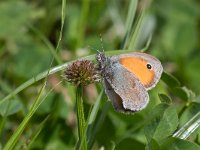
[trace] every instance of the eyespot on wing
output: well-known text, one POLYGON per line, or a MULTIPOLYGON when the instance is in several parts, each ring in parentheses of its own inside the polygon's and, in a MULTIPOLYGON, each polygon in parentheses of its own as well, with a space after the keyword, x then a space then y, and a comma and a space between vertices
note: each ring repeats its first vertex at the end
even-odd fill
POLYGON ((163 69, 161 62, 156 58, 155 57, 145 53, 137 52, 131 52, 133 53, 122 54, 117 56, 113 56, 111 59, 111 60, 119 63, 124 67, 135 75, 144 86, 147 89, 145 90, 149 90, 156 86, 156 85, 160 79, 163 69), (151 69, 148 68, 147 64, 151 65, 151 69))

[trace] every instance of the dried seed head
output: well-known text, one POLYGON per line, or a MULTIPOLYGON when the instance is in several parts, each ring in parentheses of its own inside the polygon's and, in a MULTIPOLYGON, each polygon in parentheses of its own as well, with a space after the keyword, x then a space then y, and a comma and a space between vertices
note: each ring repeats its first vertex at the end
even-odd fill
POLYGON ((81 85, 85 85, 99 81, 100 81, 100 76, 96 68, 96 66, 92 61, 86 60, 78 60, 69 65, 64 72, 64 76, 67 81, 72 83, 76 85, 83 84, 81 85))

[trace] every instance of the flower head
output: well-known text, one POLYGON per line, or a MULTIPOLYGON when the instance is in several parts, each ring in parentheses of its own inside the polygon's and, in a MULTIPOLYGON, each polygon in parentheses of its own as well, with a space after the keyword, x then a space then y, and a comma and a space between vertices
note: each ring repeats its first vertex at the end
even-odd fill
POLYGON ((100 77, 98 72, 96 68, 96 66, 92 61, 88 60, 78 60, 69 65, 64 72, 64 76, 67 81, 72 83, 76 85, 83 84, 81 85, 85 85, 96 82, 96 81, 100 81, 100 77))

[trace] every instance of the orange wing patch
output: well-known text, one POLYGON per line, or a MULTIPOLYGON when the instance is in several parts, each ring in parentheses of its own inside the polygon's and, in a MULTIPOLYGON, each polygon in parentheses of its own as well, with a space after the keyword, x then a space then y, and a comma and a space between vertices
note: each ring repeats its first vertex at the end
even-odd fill
POLYGON ((137 77, 138 77, 138 78, 145 87, 148 87, 153 83, 155 74, 154 75, 154 71, 152 70, 147 69, 146 64, 147 66, 147 62, 144 60, 140 58, 130 57, 125 57, 127 58, 122 58, 119 60, 120 64, 121 64, 127 69, 131 72, 137 77))

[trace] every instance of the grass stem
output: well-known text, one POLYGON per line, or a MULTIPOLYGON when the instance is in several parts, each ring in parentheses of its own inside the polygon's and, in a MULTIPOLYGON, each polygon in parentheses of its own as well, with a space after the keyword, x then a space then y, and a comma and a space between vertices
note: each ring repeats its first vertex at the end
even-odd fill
POLYGON ((80 85, 78 85, 76 93, 76 105, 77 109, 76 107, 77 115, 78 130, 79 142, 79 146, 81 146, 80 149, 83 150, 87 150, 86 136, 84 136, 86 124, 84 114, 83 100, 82 98, 83 94, 82 96, 83 92, 83 87, 80 83, 80 85))

